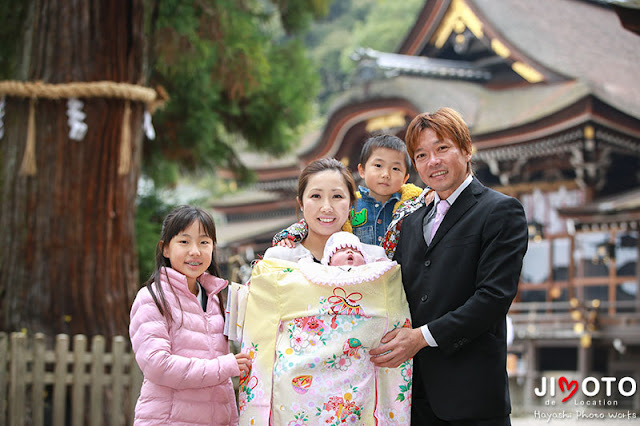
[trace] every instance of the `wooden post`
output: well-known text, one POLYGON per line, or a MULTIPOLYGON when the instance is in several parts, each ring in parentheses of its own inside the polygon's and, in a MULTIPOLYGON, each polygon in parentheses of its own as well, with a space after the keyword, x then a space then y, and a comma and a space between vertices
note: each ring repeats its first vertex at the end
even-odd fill
POLYGON ((132 423, 134 410, 143 378, 126 337, 120 336, 113 337, 111 354, 105 352, 105 336, 94 336, 89 351, 86 335, 73 336, 73 347, 70 351, 70 336, 57 334, 54 351, 46 348, 46 335, 39 333, 31 337, 23 333, 8 334, 0 331, 0 425, 23 425, 42 426, 46 423, 54 426, 77 425, 99 425, 120 426, 132 423), (45 412, 45 392, 49 386, 53 386, 52 413, 45 412), (53 363, 53 373, 46 372, 53 363))
POLYGON ((23 425, 25 422, 25 396, 26 386, 25 382, 26 370, 26 334, 19 332, 15 332, 11 334, 11 350, 10 373, 9 402, 9 424, 14 425, 23 425))
MULTIPOLYGON (((608 269, 609 267, 609 287, 608 289, 609 307, 608 311, 609 315, 614 316, 616 312, 616 304, 617 298, 616 294, 617 282, 617 265, 616 260, 614 255, 613 257, 609 258, 608 269)), ((611 230, 610 235, 609 244, 613 244, 615 248, 615 242, 616 232, 611 230)))
POLYGON ((575 235, 570 235, 569 261, 568 274, 567 281, 568 279, 568 290, 567 292, 568 300, 570 300, 575 297, 576 297, 575 292, 574 284, 575 274, 575 262, 574 258, 575 244, 575 235))
POLYGON ((527 367, 525 379, 525 387, 523 400, 524 402, 524 406, 527 411, 531 411, 534 405, 533 391, 534 389, 536 380, 538 376, 537 365, 537 350, 536 345, 533 339, 527 339, 526 342, 527 367))
POLYGON ((45 365, 45 354, 46 350, 45 343, 45 335, 41 333, 35 333, 33 341, 33 360, 31 373, 32 383, 31 395, 32 413, 32 422, 33 426, 44 426, 44 398, 45 392, 44 387, 45 365))
POLYGON ((6 370, 8 359, 8 335, 4 332, 0 332, 0 423, 4 424, 7 420, 7 383, 6 370))
POLYGON ((111 397, 110 424, 113 426, 121 426, 124 422, 123 396, 124 382, 124 369, 125 339, 121 336, 115 336, 112 340, 112 349, 111 384, 111 397))
POLYGON ((64 334, 60 334, 56 336, 55 358, 54 380, 53 403, 53 426, 65 426, 65 408, 67 392, 67 383, 66 385, 69 344, 69 336, 64 334))
POLYGON ((105 370, 104 366, 105 348, 105 336, 97 335, 92 338, 91 353, 91 359, 92 357, 90 376, 90 420, 92 425, 102 425, 102 419, 104 415, 103 410, 104 376, 105 370))
POLYGON ((85 425, 85 415, 86 375, 85 371, 87 338, 83 335, 75 335, 73 341, 73 358, 72 403, 71 412, 72 426, 81 426, 85 425))
MULTIPOLYGON (((636 258, 636 278, 637 276, 636 283, 636 311, 640 311, 640 238, 636 238, 637 243, 636 248, 637 257, 636 258)), ((638 407, 635 408, 640 408, 640 391, 636 393, 636 401, 638 401, 638 407)), ((637 236, 640 237, 640 231, 637 236)))
MULTIPOLYGON (((590 375, 592 367, 592 358, 593 352, 591 347, 584 346, 579 339, 578 344, 578 377, 584 378, 590 375)), ((580 392, 575 396, 579 396, 578 400, 584 400, 585 396, 580 392)))

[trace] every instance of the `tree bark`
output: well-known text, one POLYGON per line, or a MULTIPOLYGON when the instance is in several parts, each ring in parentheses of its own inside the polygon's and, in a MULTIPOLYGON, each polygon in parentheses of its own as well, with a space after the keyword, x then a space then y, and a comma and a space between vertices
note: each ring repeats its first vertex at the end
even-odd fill
MULTIPOLYGON (((51 100, 39 98, 35 104, 35 156, 37 171, 32 177, 19 174, 25 150, 30 99, 7 96, 4 123, 5 133, 0 145, 0 200, 0 329, 7 331, 26 329, 30 332, 115 335, 127 333, 130 305, 137 289, 137 256, 134 225, 136 191, 139 174, 144 104, 131 101, 131 168, 124 174, 118 174, 122 124, 125 108, 125 99, 81 98, 88 131, 82 141, 70 140, 67 112, 67 99, 51 100)), ((90 2, 82 0, 32 0, 29 5, 29 16, 19 40, 20 45, 14 79, 29 82, 59 83, 107 81, 145 85, 144 0, 117 0, 90 2)))

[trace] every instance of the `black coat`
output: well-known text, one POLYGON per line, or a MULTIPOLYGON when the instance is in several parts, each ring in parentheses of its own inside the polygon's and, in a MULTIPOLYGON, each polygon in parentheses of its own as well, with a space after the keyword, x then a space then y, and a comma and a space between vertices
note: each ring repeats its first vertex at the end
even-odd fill
POLYGON ((412 316, 413 327, 420 327, 426 323, 438 346, 424 348, 414 357, 414 388, 424 387, 433 412, 441 419, 450 420, 504 417, 511 412, 506 367, 506 315, 516 293, 524 255, 528 245, 527 224, 522 206, 517 200, 487 188, 474 178, 450 208, 429 247, 425 244, 423 233, 423 220, 434 204, 423 207, 404 219, 395 258, 401 265, 404 285, 412 316))

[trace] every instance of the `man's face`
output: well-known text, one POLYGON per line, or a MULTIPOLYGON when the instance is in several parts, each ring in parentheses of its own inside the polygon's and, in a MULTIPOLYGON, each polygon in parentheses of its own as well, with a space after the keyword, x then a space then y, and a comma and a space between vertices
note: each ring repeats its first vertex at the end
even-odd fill
POLYGON ((441 199, 447 199, 467 177, 467 164, 471 158, 471 154, 467 154, 461 151, 457 144, 447 138, 440 140, 434 130, 430 129, 426 129, 419 135, 419 142, 415 150, 413 159, 418 173, 424 183, 435 190, 441 199))

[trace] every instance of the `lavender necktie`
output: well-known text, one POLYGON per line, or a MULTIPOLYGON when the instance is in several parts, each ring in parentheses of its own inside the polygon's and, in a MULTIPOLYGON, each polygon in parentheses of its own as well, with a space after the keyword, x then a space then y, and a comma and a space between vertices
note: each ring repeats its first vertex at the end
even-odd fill
POLYGON ((428 240, 430 245, 433 238, 443 219, 450 207, 449 203, 445 200, 440 200, 437 205, 436 215, 432 226, 430 239, 428 240))

